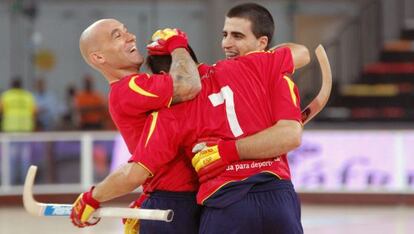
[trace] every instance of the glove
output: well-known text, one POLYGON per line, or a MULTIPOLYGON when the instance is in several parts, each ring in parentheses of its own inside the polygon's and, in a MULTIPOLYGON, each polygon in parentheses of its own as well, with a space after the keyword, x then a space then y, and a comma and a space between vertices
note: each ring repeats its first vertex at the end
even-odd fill
POLYGON ((188 41, 187 36, 182 30, 176 29, 164 28, 166 29, 156 31, 152 36, 152 42, 147 45, 148 55, 167 55, 171 54, 171 52, 177 48, 186 48, 188 51, 188 41))
POLYGON ((100 208, 100 202, 96 200, 92 197, 92 192, 94 188, 94 187, 95 186, 91 187, 90 191, 80 194, 76 201, 74 202, 71 213, 70 217, 74 225, 81 228, 88 226, 91 226, 97 224, 100 220, 100 218, 92 217, 91 216, 94 211, 99 208, 100 208))
MULTIPOLYGON (((126 219, 122 219, 124 226, 124 234, 136 234, 139 232, 140 224, 140 220, 138 219, 134 219, 128 218, 126 219)), ((129 207, 132 208, 137 208, 141 207, 141 204, 149 197, 144 193, 140 195, 140 197, 131 203, 130 203, 129 207)))
POLYGON ((223 160, 218 160, 213 163, 200 169, 198 172, 199 183, 202 184, 213 178, 217 177, 218 176, 226 170, 228 164, 224 163, 223 160))
POLYGON ((204 140, 200 143, 196 144, 193 148, 193 153, 196 153, 192 160, 192 164, 194 168, 198 174, 200 183, 202 183, 209 179, 218 175, 225 170, 227 165, 240 159, 237 151, 236 144, 235 140, 224 141, 220 139, 216 140, 210 138, 204 140))

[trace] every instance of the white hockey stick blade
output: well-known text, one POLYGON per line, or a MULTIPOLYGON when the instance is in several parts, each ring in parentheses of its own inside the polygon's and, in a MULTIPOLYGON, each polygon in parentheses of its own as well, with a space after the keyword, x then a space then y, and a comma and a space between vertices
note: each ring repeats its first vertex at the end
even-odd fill
POLYGON ((331 69, 327 55, 322 45, 319 45, 315 50, 316 57, 319 63, 322 75, 322 83, 321 88, 318 94, 311 102, 302 112, 302 122, 304 125, 310 121, 313 118, 323 109, 327 102, 328 102, 332 87, 332 76, 331 69))
MULTIPOLYGON (((72 205, 70 204, 64 204, 42 203, 36 201, 33 196, 33 186, 36 173, 38 167, 32 165, 29 169, 25 180, 23 194, 23 200, 24 206, 27 212, 35 216, 70 216, 72 205)), ((174 214, 172 210, 143 209, 122 208, 112 207, 105 208, 101 208, 96 210, 93 217, 102 217, 125 218, 145 219, 150 220, 155 220, 162 221, 171 222, 174 214)))

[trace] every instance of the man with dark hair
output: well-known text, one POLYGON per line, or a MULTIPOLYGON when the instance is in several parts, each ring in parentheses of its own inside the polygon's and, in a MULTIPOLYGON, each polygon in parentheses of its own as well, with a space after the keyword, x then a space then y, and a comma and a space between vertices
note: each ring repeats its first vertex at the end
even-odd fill
POLYGON ((267 9, 260 5, 255 3, 247 3, 245 4, 237 5, 229 10, 226 16, 223 29, 222 47, 225 53, 227 58, 238 56, 254 51, 268 50, 272 41, 275 28, 273 17, 267 9))
MULTIPOLYGON (((146 64, 153 74, 157 74, 168 73, 171 65, 172 59, 171 55, 148 55, 146 59, 146 64)), ((189 54, 194 62, 200 66, 200 65, 193 49, 189 46, 188 45, 188 50, 189 54)))
MULTIPOLYGON (((201 141, 203 146, 201 152, 197 153, 193 159, 193 165, 199 175, 201 186, 212 178, 219 178, 231 173, 233 168, 239 171, 247 171, 245 162, 233 163, 234 158, 247 159, 265 159, 272 155, 279 155, 280 167, 267 178, 269 170, 265 167, 251 174, 248 179, 235 183, 219 183, 223 185, 202 203, 205 207, 201 221, 201 233, 226 232, 244 226, 230 225, 223 221, 228 216, 233 218, 238 217, 238 207, 253 207, 258 206, 263 202, 273 205, 278 208, 269 213, 267 217, 260 218, 272 221, 272 226, 262 226, 266 233, 303 233, 300 218, 300 203, 290 181, 289 165, 285 153, 289 151, 288 146, 296 141, 295 122, 283 119, 272 126, 250 136, 233 140, 211 140, 201 141), (273 195, 259 199, 261 195, 253 195, 262 189, 273 195), (255 197, 260 203, 252 203, 248 201, 249 197, 255 197), (277 231, 271 229, 277 227, 277 231)), ((226 55, 230 59, 256 51, 268 50, 273 37, 275 27, 273 17, 267 9, 255 3, 244 3, 236 6, 229 10, 226 16, 223 29, 222 47, 226 55)), ((292 52, 293 60, 296 61, 305 55, 301 51, 301 46, 291 43, 285 43, 276 47, 288 46, 292 52)), ((238 233, 249 233, 249 228, 255 225, 251 225, 243 229, 238 229, 238 233)), ((256 161, 250 165, 273 163, 268 161, 256 161)), ((257 218, 261 217, 252 215, 257 218)))
MULTIPOLYGON (((201 151, 198 158, 193 165, 198 172, 201 184, 206 183, 225 172, 225 168, 242 168, 245 163, 222 162, 226 155, 231 154, 233 158, 250 159, 264 159, 282 154, 279 164, 281 168, 272 175, 266 175, 268 168, 264 167, 252 174, 248 180, 234 184, 230 183, 220 188, 205 201, 201 202, 206 208, 202 216, 200 229, 202 233, 224 232, 233 230, 235 226, 223 227, 223 221, 226 217, 214 214, 217 212, 222 214, 224 209, 230 220, 238 215, 237 207, 233 213, 231 206, 227 209, 226 204, 233 202, 248 206, 257 206, 253 203, 245 204, 243 199, 257 193, 257 189, 268 189, 274 195, 274 199, 280 199, 292 201, 281 204, 270 200, 268 204, 277 204, 280 210, 273 210, 273 219, 269 217, 274 226, 279 226, 279 233, 301 233, 302 229, 300 221, 300 205, 290 180, 289 167, 285 153, 291 149, 300 139, 296 125, 296 120, 282 119, 272 126, 255 134, 236 140, 220 140, 216 138, 198 139, 196 140, 210 146, 201 151), (218 226, 225 229, 213 229, 218 226), (202 161, 211 162, 203 165, 202 161), (284 180, 274 180, 278 177, 284 180), (226 166, 230 163, 230 167, 226 166)), ((268 49, 274 30, 274 22, 271 15, 266 8, 253 3, 234 6, 227 15, 223 31, 223 39, 222 44, 227 58, 233 58, 255 51, 262 51, 268 49)), ((287 42, 284 46, 288 46, 291 50, 294 61, 298 61, 306 56, 302 46, 287 42)), ((152 62, 154 72, 167 71, 168 66, 158 63, 152 62)), ((254 162, 259 165, 272 164, 272 159, 265 161, 254 162)), ((150 56, 147 58, 159 61, 163 59, 150 56)), ((290 81, 290 78, 285 77, 286 81, 290 81)), ((249 233, 250 228, 244 230, 249 233)), ((214 132, 209 136, 215 136, 214 132)))

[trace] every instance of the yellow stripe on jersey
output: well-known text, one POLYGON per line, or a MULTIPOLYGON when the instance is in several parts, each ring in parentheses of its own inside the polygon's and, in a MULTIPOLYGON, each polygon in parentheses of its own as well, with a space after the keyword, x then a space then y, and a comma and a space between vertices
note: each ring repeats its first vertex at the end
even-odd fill
POLYGON ((129 82, 129 88, 135 92, 141 95, 149 97, 158 97, 158 96, 145 90, 139 86, 135 83, 135 79, 139 77, 139 75, 136 75, 131 78, 129 82))
POLYGON ((246 53, 245 55, 248 55, 256 53, 272 53, 267 51, 261 50, 254 50, 256 51, 251 51, 246 53))
POLYGON ((143 164, 139 162, 136 163, 138 164, 150 173, 150 177, 153 177, 154 175, 154 173, 147 167, 143 164))
POLYGON ((171 106, 173 98, 171 97, 166 107, 169 108, 171 106))
POLYGON ((288 76, 284 76, 285 81, 286 80, 289 87, 290 92, 292 100, 295 106, 297 107, 297 98, 294 91, 295 84, 294 83, 288 76))
POLYGON ((152 135, 154 131, 158 116, 158 112, 153 112, 151 113, 152 117, 152 121, 150 127, 150 128, 146 141, 145 146, 147 146, 147 144, 152 135))

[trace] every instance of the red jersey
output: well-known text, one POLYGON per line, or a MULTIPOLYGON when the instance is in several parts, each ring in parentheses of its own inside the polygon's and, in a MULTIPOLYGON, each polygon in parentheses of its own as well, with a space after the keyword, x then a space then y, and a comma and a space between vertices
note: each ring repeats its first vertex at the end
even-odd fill
POLYGON ((137 162, 151 172, 153 176, 146 180, 143 186, 144 193, 150 193, 159 190, 179 192, 186 191, 197 191, 199 185, 197 175, 192 167, 190 159, 181 149, 178 149, 179 142, 181 137, 172 139, 169 138, 179 127, 177 122, 173 115, 166 115, 160 118, 159 115, 168 109, 164 109, 159 112, 153 112, 147 120, 147 124, 145 125, 141 139, 133 155, 129 161, 137 162), (147 150, 150 151, 157 151, 157 154, 146 154, 151 161, 158 162, 156 169, 153 168, 151 164, 137 160, 142 153, 147 150), (160 155, 165 155, 170 160, 159 160, 156 158, 160 155), (170 127, 170 123, 175 125, 170 127), (157 123, 161 120, 160 124, 157 123))
POLYGON ((198 70, 201 80, 208 72, 208 71, 211 67, 212 66, 202 63, 201 62, 198 66, 198 70))
MULTIPOLYGON (((153 177, 147 180, 143 185, 144 193, 150 193, 156 190, 173 191, 197 191, 198 187, 198 182, 197 175, 192 168, 191 162, 182 150, 180 151, 176 151, 168 151, 164 153, 171 155, 172 160, 164 164, 160 165, 153 177)), ((158 112, 154 112, 148 119, 148 123, 143 131, 145 133, 142 138, 140 144, 148 145, 149 136, 151 135, 154 130, 155 125, 152 123, 156 123, 158 116, 158 112)), ((167 115, 163 120, 163 124, 158 126, 155 134, 161 134, 166 137, 171 130, 169 127, 167 115), (162 130, 165 126, 166 128, 162 130)), ((198 64, 198 71, 202 79, 205 75, 211 67, 205 64, 198 64)), ((159 142, 152 140, 150 146, 159 148, 160 150, 165 149, 169 150, 175 147, 166 146, 164 147, 164 142, 159 142)), ((153 137, 157 139, 162 139, 162 137, 153 137)), ((142 166, 146 167, 145 165, 141 164, 142 166)))
MULTIPOLYGON (((192 157, 191 149, 198 139, 209 137, 215 137, 223 139, 238 139, 255 133, 272 126, 282 119, 300 121, 300 101, 297 88, 289 77, 294 68, 289 48, 282 48, 272 52, 256 52, 233 59, 221 61, 207 71, 202 81, 202 89, 197 98, 191 101, 177 105, 171 108, 162 110, 156 114, 157 118, 153 118, 148 123, 140 143, 130 161, 139 162, 156 176, 149 180, 155 180, 168 163, 174 160, 179 160, 174 156, 179 152, 184 152, 192 157)), ((259 173, 267 173, 283 179, 290 179, 290 173, 286 155, 282 155, 279 159, 239 161, 228 166, 227 170, 220 175, 200 185, 197 200, 201 204, 212 195, 219 193, 222 188, 233 182, 242 181, 259 173)), ((166 179, 184 180, 181 175, 194 173, 193 167, 182 167, 180 171, 170 172, 171 176, 166 179)), ((183 164, 189 164, 190 158, 180 157, 183 164)), ((183 185, 187 181, 181 181, 183 185)))
POLYGON ((118 81, 111 83, 109 97, 109 112, 114 122, 124 139, 131 154, 134 152, 140 138, 147 116, 154 110, 169 106, 172 99, 173 91, 173 87, 172 78, 168 74, 156 75, 149 75, 144 73, 142 74, 133 74, 125 77, 118 81))
MULTIPOLYGON (((161 75, 133 74, 111 84, 109 103, 110 114, 124 139, 130 152, 133 153, 138 143, 144 128, 145 121, 152 111, 169 106, 171 102, 173 93, 173 87, 172 78, 168 74, 161 75)), ((166 171, 158 174, 159 179, 153 179, 154 183, 148 183, 144 184, 144 192, 151 192, 155 190, 182 191, 196 191, 198 187, 198 182, 193 172, 187 169, 192 165, 181 160, 177 160, 169 163, 163 170, 166 171), (182 167, 186 167, 185 171, 190 172, 182 175, 182 179, 173 183, 169 180, 165 180, 168 176, 169 171, 180 171, 182 167), (180 183, 180 181, 185 181, 185 183, 180 183)), ((207 65, 202 64, 198 66, 200 75, 204 74, 209 68, 207 65)))

